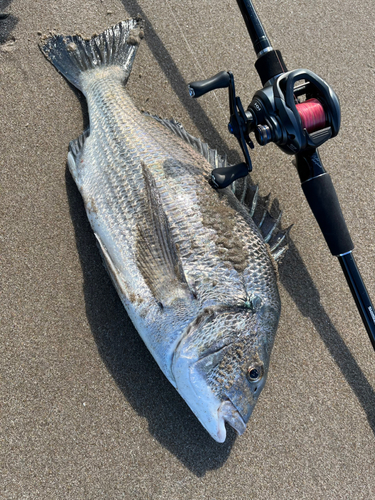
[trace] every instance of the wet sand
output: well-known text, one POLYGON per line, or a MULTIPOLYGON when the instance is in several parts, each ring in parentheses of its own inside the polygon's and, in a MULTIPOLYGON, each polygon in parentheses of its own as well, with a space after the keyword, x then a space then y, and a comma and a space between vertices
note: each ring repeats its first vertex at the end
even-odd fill
MULTIPOLYGON (((0 1, 0 9, 12 15, 0 21, 0 85, 1 101, 0 216, 2 428, 0 497, 6 499, 110 499, 227 500, 257 498, 275 500, 375 498, 375 356, 337 261, 331 256, 305 201, 292 160, 272 145, 252 151, 253 182, 258 183, 262 194, 272 193, 282 207, 284 227, 293 224, 290 249, 280 269, 281 319, 266 385, 244 435, 238 438, 230 431, 224 445, 213 441, 160 371, 129 320, 104 269, 80 197, 66 165, 68 143, 82 132, 88 121, 85 100, 49 64, 38 49, 39 37, 49 32, 93 34, 125 18, 140 14, 145 20, 145 35, 127 89, 139 107, 163 117, 174 117, 234 162, 241 160, 238 144, 227 133, 228 106, 226 89, 194 101, 188 97, 187 82, 206 78, 222 70, 233 70, 237 92, 246 106, 260 85, 253 64, 256 60, 235 1, 120 0, 0 1)), ((374 37, 375 15, 372 2, 344 0, 302 2, 266 0, 255 3, 275 48, 280 49, 289 68, 308 67, 330 83, 340 98, 343 122, 339 136, 320 148, 321 158, 332 177, 356 248, 354 253, 370 294, 375 302, 375 164, 373 148, 375 61, 374 37)))

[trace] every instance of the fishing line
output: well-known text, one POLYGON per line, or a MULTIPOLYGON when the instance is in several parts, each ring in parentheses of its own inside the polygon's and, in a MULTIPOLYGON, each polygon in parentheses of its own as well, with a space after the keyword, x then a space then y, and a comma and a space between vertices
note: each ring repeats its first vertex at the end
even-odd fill
POLYGON ((297 104, 296 108, 301 118, 303 128, 304 128, 310 133, 320 129, 324 128, 326 124, 326 115, 323 107, 319 100, 315 98, 311 98, 302 103, 297 104))

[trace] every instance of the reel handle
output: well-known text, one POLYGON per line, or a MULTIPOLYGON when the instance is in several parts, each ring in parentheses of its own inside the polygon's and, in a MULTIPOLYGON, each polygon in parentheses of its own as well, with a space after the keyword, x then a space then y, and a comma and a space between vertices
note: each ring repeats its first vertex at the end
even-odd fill
POLYGON ((248 167, 246 163, 241 163, 236 165, 228 167, 213 169, 211 175, 211 184, 217 189, 222 189, 228 186, 241 177, 245 177, 248 173, 248 167))
POLYGON ((248 147, 253 148, 254 146, 249 136, 250 123, 252 123, 252 113, 244 111, 240 98, 236 96, 235 89, 234 78, 232 72, 223 71, 206 80, 193 82, 188 85, 190 97, 197 98, 213 90, 228 87, 230 115, 230 120, 228 124, 228 131, 237 138, 245 158, 245 162, 230 167, 215 169, 212 172, 210 181, 213 187, 217 189, 223 189, 240 177, 245 177, 252 169, 251 159, 249 154, 248 147))
POLYGON ((197 98, 213 90, 221 88, 225 88, 229 87, 230 81, 230 77, 228 72, 223 71, 218 73, 212 77, 208 79, 189 83, 188 87, 189 93, 191 97, 197 98))

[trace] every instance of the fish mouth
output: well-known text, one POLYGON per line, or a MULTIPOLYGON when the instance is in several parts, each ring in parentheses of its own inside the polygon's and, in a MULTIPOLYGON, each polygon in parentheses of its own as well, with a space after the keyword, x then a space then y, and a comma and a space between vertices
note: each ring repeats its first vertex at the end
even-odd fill
POLYGON ((180 356, 174 359, 173 373, 176 381, 176 388, 203 426, 213 439, 219 443, 225 442, 227 433, 226 423, 232 427, 238 435, 243 434, 246 429, 246 424, 240 413, 226 395, 224 400, 214 393, 208 384, 204 376, 204 372, 197 370, 196 364, 191 365, 191 361, 190 357, 180 356))
POLYGON ((246 429, 246 424, 241 416, 239 412, 230 400, 227 400, 222 402, 218 410, 218 417, 223 420, 227 423, 235 430, 238 435, 242 435, 246 429))
POLYGON ((191 322, 174 351, 172 362, 172 371, 177 390, 212 438, 219 443, 225 442, 227 433, 226 423, 232 427, 239 436, 246 430, 246 424, 240 412, 232 402, 230 396, 226 394, 218 395, 207 381, 208 374, 213 367, 217 365, 225 354, 232 346, 231 338, 223 338, 203 351, 196 348, 190 348, 189 340, 193 338, 197 331, 201 329, 204 324, 212 320, 215 315, 233 308, 221 307, 208 307, 204 309, 195 321, 191 322))

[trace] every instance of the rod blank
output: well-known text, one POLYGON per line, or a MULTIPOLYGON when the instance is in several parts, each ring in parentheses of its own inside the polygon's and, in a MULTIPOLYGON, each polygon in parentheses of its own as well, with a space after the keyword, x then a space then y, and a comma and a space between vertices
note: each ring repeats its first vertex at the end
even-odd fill
POLYGON ((358 269, 352 252, 338 257, 340 263, 352 294, 373 347, 375 350, 375 310, 367 291, 358 269))
POLYGON ((257 56, 266 49, 272 49, 270 41, 268 37, 256 11, 251 0, 237 0, 238 5, 240 9, 255 50, 257 56))

